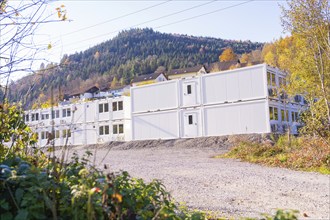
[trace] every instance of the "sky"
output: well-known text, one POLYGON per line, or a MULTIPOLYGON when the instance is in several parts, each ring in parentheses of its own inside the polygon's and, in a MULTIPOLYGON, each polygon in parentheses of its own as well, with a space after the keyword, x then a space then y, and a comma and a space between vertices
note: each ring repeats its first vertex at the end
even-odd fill
MULTIPOLYGON (((33 36, 35 41, 40 47, 45 49, 39 53, 37 58, 42 60, 34 62, 32 69, 35 71, 39 69, 41 62, 45 64, 50 63, 59 63, 64 54, 68 55, 85 50, 96 45, 113 38, 121 31, 133 28, 152 28, 156 31, 164 33, 170 33, 219 38, 230 40, 249 40, 253 42, 271 42, 287 34, 283 33, 280 20, 281 12, 279 5, 285 5, 285 0, 226 0, 149 0, 145 1, 137 0, 130 1, 124 0, 120 1, 110 0, 91 1, 92 0, 52 0, 43 12, 43 16, 48 17, 48 20, 58 20, 56 8, 63 5, 68 17, 67 21, 50 23, 39 25, 33 36), (52 45, 50 49, 46 49, 48 44, 52 45)), ((29 73, 19 72, 10 75, 11 79, 16 80, 29 73)), ((6 76, 0 79, 0 85, 6 82, 6 76)), ((21 0, 10 0, 14 4, 20 4, 21 0)), ((5 62, 2 58, 0 64, 5 62)))
POLYGON ((270 42, 275 40, 284 35, 280 22, 281 10, 278 4, 285 4, 285 1, 260 0, 253 1, 249 0, 245 1, 233 0, 229 1, 215 0, 190 1, 186 0, 128 1, 121 1, 105 0, 99 1, 75 0, 73 1, 57 1, 48 6, 48 13, 54 13, 56 7, 64 5, 67 12, 68 21, 64 22, 54 23, 45 25, 38 30, 38 41, 43 42, 50 43, 53 47, 43 55, 53 62, 59 62, 64 54, 72 54, 89 48, 112 38, 117 35, 119 31, 134 28, 141 28, 148 27, 160 32, 212 37, 233 40, 248 40, 260 42, 270 42))

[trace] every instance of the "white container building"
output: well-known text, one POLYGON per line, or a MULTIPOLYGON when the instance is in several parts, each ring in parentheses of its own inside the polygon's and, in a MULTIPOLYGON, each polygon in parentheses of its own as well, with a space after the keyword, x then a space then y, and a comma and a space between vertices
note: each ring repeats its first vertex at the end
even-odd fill
POLYGON ((175 80, 149 85, 131 88, 132 114, 132 140, 157 139, 192 138, 194 137, 257 133, 284 132, 290 127, 291 133, 296 134, 299 125, 297 122, 298 114, 303 108, 304 104, 295 102, 295 100, 283 100, 277 95, 271 95, 276 90, 280 91, 280 86, 285 84, 285 74, 277 69, 270 67, 265 64, 262 64, 248 67, 175 80))
POLYGON ((98 99, 90 101, 83 101, 56 106, 52 108, 31 110, 25 112, 25 122, 32 128, 34 132, 38 133, 38 146, 44 146, 55 143, 55 146, 72 145, 80 145, 104 143, 110 141, 127 141, 131 140, 131 122, 130 97, 122 96, 121 97, 98 99))
POLYGON ((286 85, 285 73, 264 64, 252 66, 231 70, 199 75, 190 75, 185 78, 177 79, 146 85, 131 87, 130 96, 126 96, 97 98, 89 101, 79 100, 75 102, 63 102, 58 106, 52 108, 31 110, 25 112, 25 121, 38 135, 38 146, 46 146, 54 142, 56 146, 98 144, 110 141, 119 141, 161 139, 191 138, 195 137, 275 132, 282 133, 290 129, 291 134, 297 134, 300 125, 298 121, 299 113, 304 109, 306 104, 301 96, 296 96, 288 99, 285 94, 279 95, 279 91, 283 91, 282 87, 286 85))

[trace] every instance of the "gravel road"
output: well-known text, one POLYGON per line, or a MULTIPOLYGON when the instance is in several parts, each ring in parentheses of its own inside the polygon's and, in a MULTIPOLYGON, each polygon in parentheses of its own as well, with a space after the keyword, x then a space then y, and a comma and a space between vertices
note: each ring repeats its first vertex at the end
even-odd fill
MULTIPOLYGON (((167 189, 178 202, 184 202, 189 208, 214 211, 221 216, 238 218, 239 216, 250 217, 260 217, 260 213, 273 213, 278 209, 290 209, 299 210, 301 219, 330 219, 330 176, 314 173, 294 171, 280 168, 271 168, 230 159, 216 159, 212 157, 226 152, 230 146, 230 139, 205 139, 167 141, 139 142, 139 144, 112 144, 96 148, 96 164, 108 164, 112 171, 124 170, 129 172, 131 176, 143 178, 147 181, 154 179, 159 179, 163 182, 167 189)), ((79 153, 83 152, 83 148, 75 148, 79 153)))

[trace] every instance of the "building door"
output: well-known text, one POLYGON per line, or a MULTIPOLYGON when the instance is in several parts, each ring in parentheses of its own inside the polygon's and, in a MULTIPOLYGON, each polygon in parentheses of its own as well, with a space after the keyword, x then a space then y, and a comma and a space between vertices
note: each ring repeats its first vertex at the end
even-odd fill
POLYGON ((199 134, 200 120, 199 116, 199 112, 187 112, 183 114, 184 132, 184 137, 196 137, 200 136, 199 134))
POLYGON ((182 90, 183 92, 183 96, 182 100, 183 102, 183 106, 193 106, 199 104, 198 100, 197 99, 197 82, 195 81, 189 81, 187 82, 183 82, 182 86, 183 86, 182 90))

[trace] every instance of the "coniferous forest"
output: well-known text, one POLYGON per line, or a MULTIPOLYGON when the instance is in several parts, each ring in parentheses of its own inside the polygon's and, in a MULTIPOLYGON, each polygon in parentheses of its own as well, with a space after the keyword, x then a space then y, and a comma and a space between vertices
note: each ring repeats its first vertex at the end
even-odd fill
POLYGON ((147 28, 145 29, 133 29, 121 32, 114 38, 86 50, 70 55, 64 55, 59 63, 42 64, 37 74, 27 76, 11 84, 10 91, 10 100, 14 102, 22 102, 25 107, 31 107, 32 103, 40 103, 45 102, 50 99, 50 88, 53 87, 53 93, 56 101, 63 93, 68 94, 79 92, 89 87, 96 85, 101 87, 110 84, 114 79, 123 85, 130 83, 134 76, 153 73, 159 68, 167 70, 189 67, 201 64, 207 64, 219 61, 219 56, 226 48, 231 47, 234 51, 238 55, 262 48, 263 44, 249 41, 227 40, 205 37, 199 37, 183 35, 161 33, 147 28))

